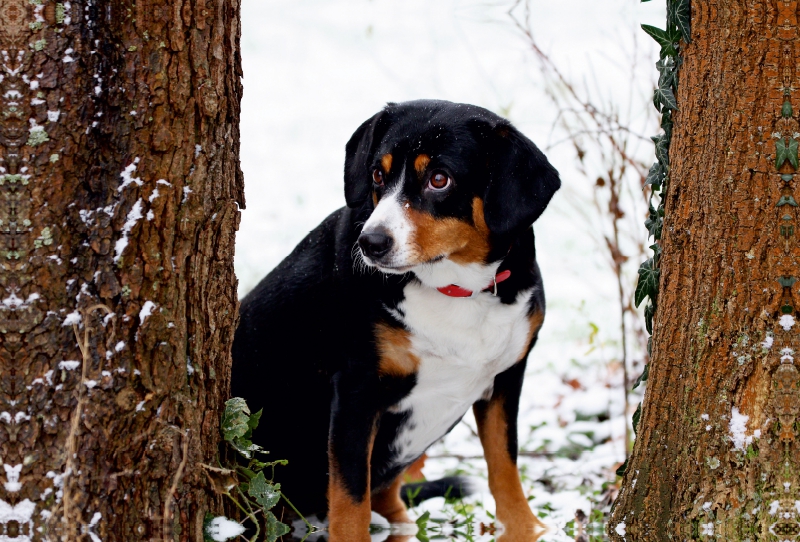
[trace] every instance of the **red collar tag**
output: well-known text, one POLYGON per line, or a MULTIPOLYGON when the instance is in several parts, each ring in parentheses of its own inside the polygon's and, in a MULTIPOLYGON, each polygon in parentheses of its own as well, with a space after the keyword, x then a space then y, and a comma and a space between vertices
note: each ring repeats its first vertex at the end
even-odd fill
MULTIPOLYGON (((467 298, 475 297, 479 293, 461 287, 455 284, 450 284, 450 285, 438 288, 436 289, 440 292, 450 297, 467 298)), ((497 274, 494 278, 493 282, 481 291, 491 291, 495 297, 497 294, 497 284, 501 283, 509 278, 511 274, 511 270, 506 270, 497 274)))

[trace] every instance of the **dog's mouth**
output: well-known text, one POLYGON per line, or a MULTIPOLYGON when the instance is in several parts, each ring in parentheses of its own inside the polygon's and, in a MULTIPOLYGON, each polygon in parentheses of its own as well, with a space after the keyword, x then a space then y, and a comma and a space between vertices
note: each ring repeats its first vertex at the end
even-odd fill
POLYGON ((367 257, 362 255, 365 262, 369 265, 376 268, 379 271, 389 274, 404 274, 410 272, 415 268, 421 266, 434 264, 445 259, 448 256, 442 254, 428 260, 408 265, 391 265, 386 263, 376 262, 371 260, 367 257))

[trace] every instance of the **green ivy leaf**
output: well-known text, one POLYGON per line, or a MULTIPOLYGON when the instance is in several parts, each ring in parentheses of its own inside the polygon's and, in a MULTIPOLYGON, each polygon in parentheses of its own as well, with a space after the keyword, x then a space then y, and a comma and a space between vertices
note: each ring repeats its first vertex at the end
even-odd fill
POLYGON ((635 306, 638 307, 646 296, 653 300, 656 300, 657 296, 659 270, 655 268, 653 258, 651 258, 642 263, 638 271, 638 279, 635 291, 635 306))
POLYGON ((664 70, 666 71, 660 72, 657 86, 660 88, 671 89, 675 77, 675 73, 670 70, 664 70))
POLYGON ((655 308, 651 300, 645 307, 645 311, 644 312, 646 328, 647 332, 652 335, 652 321, 654 314, 655 308))
POLYGON ((247 433, 249 429, 248 424, 250 416, 250 411, 244 399, 236 397, 229 399, 225 404, 225 409, 223 413, 221 428, 224 439, 229 442, 242 437, 247 433))
POLYGON ((653 103, 657 110, 661 111, 665 109, 676 110, 678 109, 677 102, 673 92, 669 87, 657 87, 654 91, 653 103))
POLYGON ((661 134, 659 135, 651 137, 655 145, 655 152, 657 160, 664 166, 668 166, 669 164, 668 152, 669 140, 665 134, 661 134))
MULTIPOLYGON (((648 247, 655 252, 653 258, 656 268, 660 259, 661 251, 661 246, 657 243, 652 244, 648 247)), ((658 210, 659 216, 664 217, 664 212, 663 201, 659 206, 658 210)))
POLYGON ((255 477, 250 480, 249 486, 247 493, 254 498, 259 505, 266 511, 275 506, 280 499, 280 484, 272 484, 266 481, 263 471, 258 473, 255 477))
POLYGON ((776 141, 776 168, 780 168, 788 160, 792 166, 796 169, 798 168, 798 140, 787 138, 785 139, 780 139, 776 141))
POLYGON ((637 431, 641 415, 641 402, 637 407, 637 408, 633 415, 632 420, 632 425, 635 435, 637 431))
POLYGON ((663 222, 662 215, 650 203, 648 217, 645 222, 645 225, 649 233, 655 240, 660 240, 663 222))
POLYGON ((668 47, 672 47, 672 43, 669 39, 667 35, 666 31, 650 25, 642 24, 641 28, 657 42, 661 46, 662 50, 668 47))
POLYGON ((261 417, 264 409, 260 409, 260 410, 250 416, 247 423, 248 431, 244 436, 248 438, 252 437, 253 432, 258 426, 261 417))
POLYGON ((790 100, 786 98, 782 106, 781 114, 783 118, 791 118, 793 114, 793 111, 790 100))
POLYGON ((665 173, 662 166, 657 160, 650 169, 646 178, 645 182, 645 186, 650 185, 657 191, 660 190, 662 184, 665 176, 665 173))
POLYGON ((672 110, 668 109, 662 112, 662 117, 661 126, 664 131, 664 136, 666 137, 667 141, 671 141, 672 130, 673 126, 672 115, 672 110))
MULTIPOLYGON (((625 472, 627 471, 628 463, 629 459, 627 457, 626 459, 622 464, 616 471, 616 475, 621 477, 624 476, 625 472)), ((641 0, 644 1, 650 1, 648 0, 641 0)))
POLYGON ((667 38, 673 46, 679 44, 682 35, 675 21, 668 23, 666 34, 667 38))
POLYGON ((268 542, 276 542, 278 538, 289 533, 291 529, 289 526, 279 521, 272 512, 265 512, 266 522, 266 528, 265 537, 268 542))
POLYGON ((262 412, 261 410, 252 415, 244 399, 238 397, 234 397, 226 401, 221 424, 221 429, 224 440, 245 457, 250 459, 253 452, 264 452, 261 447, 252 443, 251 438, 254 430, 257 426, 262 412))
POLYGON ((672 0, 671 6, 673 11, 673 20, 677 25, 681 35, 686 43, 691 43, 691 37, 690 25, 691 21, 691 9, 690 0, 672 0))
POLYGON ((648 380, 649 374, 649 364, 646 364, 642 373, 638 378, 634 384, 632 389, 635 390, 642 382, 646 382, 648 380))

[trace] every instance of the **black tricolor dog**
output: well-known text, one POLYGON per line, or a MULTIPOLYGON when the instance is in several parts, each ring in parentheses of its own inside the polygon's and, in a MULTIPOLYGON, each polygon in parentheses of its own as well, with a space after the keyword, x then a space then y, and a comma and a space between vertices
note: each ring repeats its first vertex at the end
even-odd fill
POLYGON ((497 504, 497 517, 505 525, 504 541, 528 540, 539 523, 529 508, 518 477, 516 417, 526 361, 544 317, 545 303, 531 227, 560 185, 558 174, 540 150, 507 121, 484 109, 470 105, 428 100, 388 105, 356 130, 346 147, 345 192, 347 206, 329 216, 243 300, 233 349, 232 394, 243 397, 253 409, 264 408, 276 424, 264 423, 254 438, 277 458, 289 458, 290 464, 277 473, 284 489, 303 513, 329 509, 331 542, 367 542, 371 508, 393 522, 409 520, 399 496, 403 470, 459 421, 472 405, 489 469, 489 485, 497 504))

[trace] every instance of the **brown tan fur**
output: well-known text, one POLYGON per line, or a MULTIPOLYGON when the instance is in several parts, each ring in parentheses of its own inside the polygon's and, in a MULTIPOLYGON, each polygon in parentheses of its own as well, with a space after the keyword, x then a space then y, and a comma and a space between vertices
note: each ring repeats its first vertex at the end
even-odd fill
POLYGON ((489 252, 489 230, 484 220, 483 201, 476 197, 473 201, 473 209, 472 224, 455 218, 435 218, 429 214, 411 209, 408 210, 410 220, 413 224, 414 230, 412 240, 417 252, 417 262, 422 263, 444 254, 451 260, 458 264, 477 263, 483 263, 489 252))
POLYGON ((531 542, 537 538, 545 528, 532 512, 522 488, 516 464, 508 452, 507 425, 501 399, 494 398, 490 403, 483 416, 476 412, 478 423, 478 430, 488 468, 490 490, 496 502, 496 517, 503 524, 504 533, 497 542, 531 542))
POLYGON ((411 342, 408 330, 389 326, 384 323, 377 323, 375 332, 376 342, 380 361, 379 370, 382 375, 386 375, 402 377, 416 372, 420 363, 419 358, 410 352, 411 342))
POLYGON ((392 164, 393 158, 392 154, 384 154, 381 159, 381 165, 385 173, 387 174, 390 172, 392 164))
POLYGON ((416 461, 407 467, 403 475, 403 479, 405 483, 425 481, 425 477, 422 472, 428 455, 424 452, 416 461))
POLYGON ((417 171, 418 178, 422 179, 424 174, 431 159, 427 154, 421 154, 417 156, 414 162, 414 166, 416 173, 417 171))
MULTIPOLYGON (((529 323, 529 332, 525 348, 528 346, 537 334, 542 325, 544 317, 544 313, 540 310, 538 310, 528 317, 529 323)), ((528 350, 521 352, 520 359, 527 353, 528 350)))
POLYGON ((401 473, 392 483, 392 484, 384 489, 376 491, 372 495, 372 510, 376 512, 385 518, 391 523, 407 523, 411 521, 407 513, 405 503, 401 500, 400 495, 401 488, 404 482, 404 477, 401 473))
MULTIPOLYGON (((372 542, 369 533, 369 526, 371 519, 371 503, 369 489, 359 502, 352 497, 343 483, 338 465, 329 453, 329 470, 330 474, 328 488, 329 524, 329 542, 372 542)), ((371 457, 376 429, 374 427, 370 439, 367 457, 371 457)), ((367 465, 367 487, 370 487, 369 465, 367 465)))

